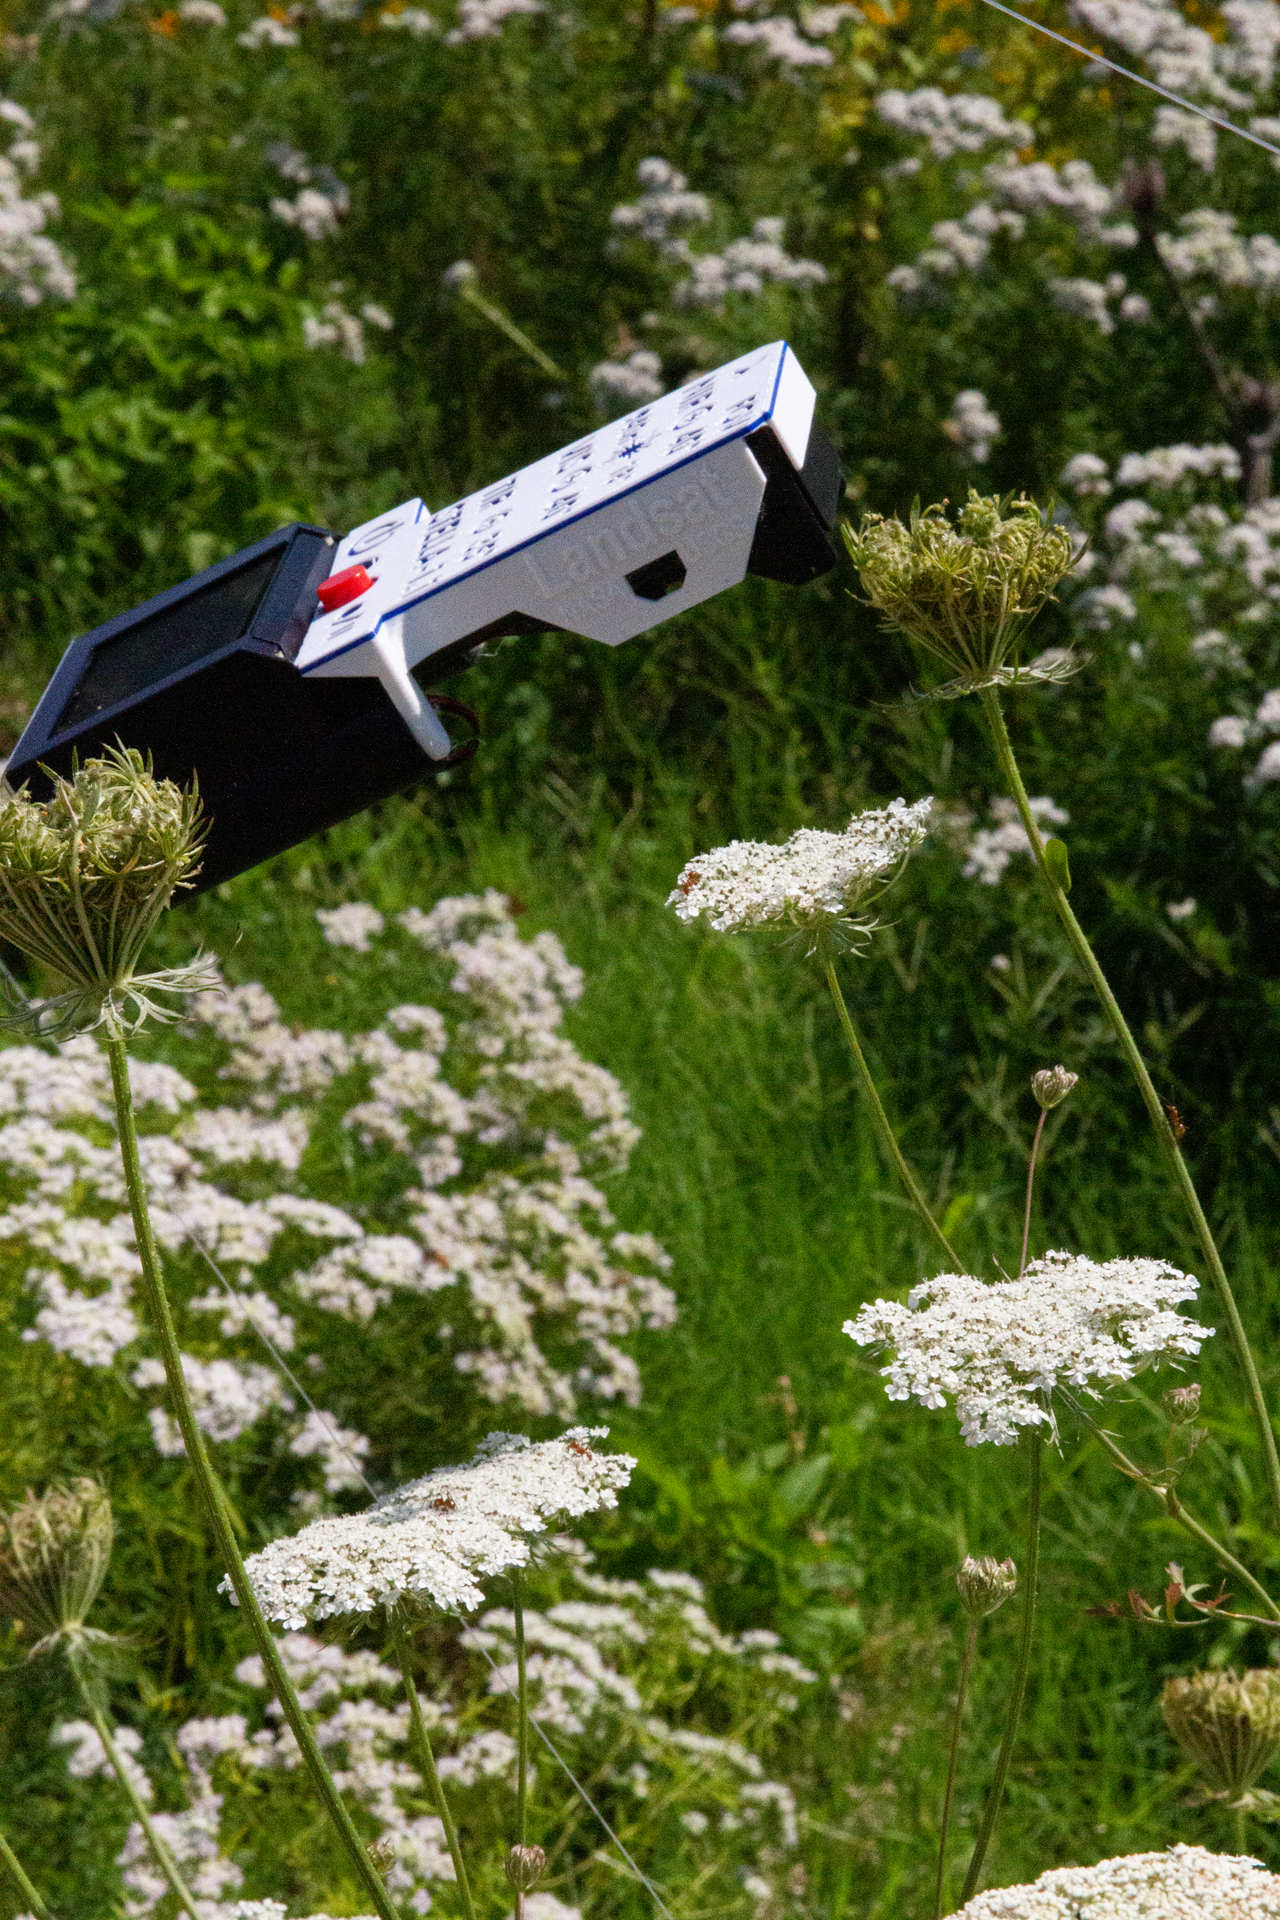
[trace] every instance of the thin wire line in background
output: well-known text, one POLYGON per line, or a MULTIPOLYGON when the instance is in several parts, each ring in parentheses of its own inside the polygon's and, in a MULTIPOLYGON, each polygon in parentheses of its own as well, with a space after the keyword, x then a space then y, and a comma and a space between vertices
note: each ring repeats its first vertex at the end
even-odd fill
POLYGON ((1082 55, 1087 60, 1102 65, 1188 111, 1205 119, 1218 128, 1234 134, 1280 158, 1280 147, 1257 134, 1217 115, 1176 93, 1090 49, 1049 27, 1003 4, 1003 0, 984 0, 984 4, 1082 55))
POLYGON ((175 1215, 205 1261, 232 1301, 244 1311, 246 1320, 263 1344, 279 1370, 298 1393, 329 1434, 335 1446, 348 1460, 371 1498, 377 1498, 375 1490, 367 1479, 357 1458, 346 1445, 326 1412, 318 1407, 265 1330, 257 1321, 245 1296, 236 1292, 223 1273, 199 1234, 181 1215, 175 1215))
MULTIPOLYGON (((653 1884, 644 1873, 556 1748, 536 1718, 530 1713, 529 1720, 546 1747, 638 1879, 649 1893, 657 1907, 667 1920, 673 1920, 673 1916, 653 1884)), ((518 1699, 515 1690, 484 1647, 476 1647, 499 1681, 512 1697, 518 1699)))

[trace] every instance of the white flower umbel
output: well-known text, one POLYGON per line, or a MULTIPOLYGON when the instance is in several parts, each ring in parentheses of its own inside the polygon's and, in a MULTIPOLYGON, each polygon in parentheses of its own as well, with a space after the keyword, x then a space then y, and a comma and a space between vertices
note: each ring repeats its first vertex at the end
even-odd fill
POLYGON ((1031 1884, 982 1892, 961 1909, 955 1920, 1121 1920, 1121 1916, 1147 1920, 1275 1920, 1280 1914, 1280 1880, 1255 1860, 1245 1857, 1218 1855, 1200 1847, 1177 1844, 1165 1852, 1116 1857, 1086 1868, 1068 1867, 1048 1871, 1031 1884))
POLYGON ((782 845, 737 841, 688 861, 667 901, 686 922, 706 916, 715 930, 729 932, 776 926, 816 935, 840 922, 846 923, 891 879, 901 863, 925 836, 932 799, 910 804, 898 797, 886 807, 856 814, 842 834, 802 828, 782 845))
POLYGON ((1022 1279, 988 1283, 968 1275, 943 1274, 912 1289, 906 1306, 882 1299, 865 1305, 843 1328, 860 1346, 887 1344, 894 1354, 883 1371, 890 1400, 914 1400, 930 1409, 943 1408, 953 1395, 966 1444, 1014 1444, 1022 1427, 1052 1424, 1051 1395, 1062 1388, 1096 1396, 1096 1385, 1123 1381, 1164 1357, 1195 1356, 1211 1331, 1172 1310, 1175 1303, 1194 1297, 1199 1282, 1165 1262, 1147 1259, 1119 1259, 1100 1263, 1063 1252, 1051 1252, 1028 1266, 1022 1279))
POLYGON ((592 1443, 607 1436, 606 1428, 573 1428, 558 1439, 534 1444, 519 1435, 491 1433, 469 1465, 438 1469, 402 1487, 361 1514, 317 1520, 295 1536, 279 1539, 247 1561, 246 1569, 266 1615, 291 1629, 336 1613, 365 1613, 405 1595, 425 1598, 446 1609, 478 1607, 483 1598, 482 1579, 529 1561, 529 1536, 546 1532, 548 1520, 615 1507, 617 1489, 626 1485, 635 1462, 630 1456, 598 1453, 592 1443))

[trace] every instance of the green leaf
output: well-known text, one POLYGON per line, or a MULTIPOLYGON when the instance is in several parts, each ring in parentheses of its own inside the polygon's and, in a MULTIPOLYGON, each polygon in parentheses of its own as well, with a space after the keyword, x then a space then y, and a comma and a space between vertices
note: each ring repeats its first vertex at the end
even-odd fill
POLYGON ((1064 893, 1070 893, 1072 883, 1067 849, 1063 841, 1057 838, 1049 838, 1044 843, 1044 851, 1045 863, 1052 878, 1064 893))

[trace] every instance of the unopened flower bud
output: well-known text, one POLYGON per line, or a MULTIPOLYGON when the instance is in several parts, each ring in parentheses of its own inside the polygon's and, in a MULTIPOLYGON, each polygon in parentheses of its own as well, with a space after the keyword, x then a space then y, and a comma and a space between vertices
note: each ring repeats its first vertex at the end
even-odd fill
POLYGON ((40 1652, 64 1638, 73 1642, 104 1640, 108 1637, 84 1628, 84 1620, 106 1576, 113 1544, 113 1520, 108 1496, 95 1480, 82 1476, 39 1497, 29 1490, 24 1503, 0 1518, 0 1613, 34 1628, 40 1637, 32 1652, 40 1652))
POLYGON ((978 1620, 995 1611, 1017 1590, 1017 1570, 1014 1561, 1008 1558, 999 1563, 991 1556, 974 1557, 967 1555, 956 1575, 956 1584, 965 1610, 972 1619, 978 1620))
POLYGON ((1050 1069, 1039 1070, 1032 1077, 1031 1084, 1033 1093, 1040 1107, 1046 1112, 1055 1107, 1070 1094, 1078 1081, 1078 1075, 1069 1072, 1060 1064, 1050 1069))
POLYGON ((380 1878, 384 1879, 398 1857, 398 1851, 395 1841, 386 1834, 374 1841, 367 1844, 366 1851, 369 1859, 380 1878))
POLYGON ((1198 1382, 1190 1385, 1170 1389, 1163 1394, 1162 1403, 1168 1417, 1174 1425, 1181 1424, 1194 1420, 1199 1411, 1201 1388, 1198 1382))
POLYGON ((504 1865, 505 1875, 510 1885, 518 1892, 523 1894, 536 1886, 546 1869, 547 1858, 543 1849, 536 1845, 514 1845, 509 1849, 504 1865))
POLYGON ((1209 1797, 1247 1808, 1249 1791, 1280 1748, 1280 1671, 1262 1668, 1239 1676, 1231 1670, 1198 1673, 1166 1681, 1161 1698, 1162 1714, 1169 1729, 1185 1753, 1199 1766, 1209 1797))

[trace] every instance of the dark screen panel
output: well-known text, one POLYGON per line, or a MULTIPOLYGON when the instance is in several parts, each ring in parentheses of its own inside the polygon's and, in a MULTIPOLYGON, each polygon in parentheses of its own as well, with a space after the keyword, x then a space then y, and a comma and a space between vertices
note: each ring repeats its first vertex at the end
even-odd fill
POLYGON ((59 733, 136 694, 240 637, 249 626, 282 556, 277 549, 186 597, 95 648, 86 669, 57 720, 59 733))

